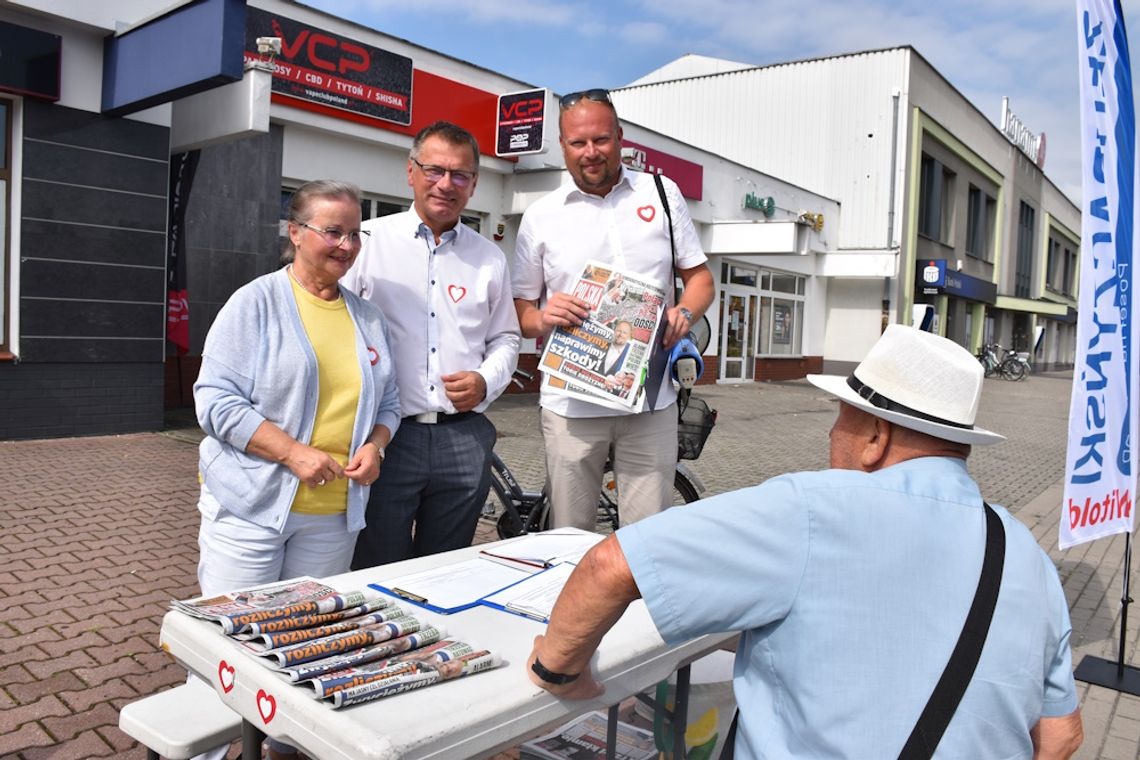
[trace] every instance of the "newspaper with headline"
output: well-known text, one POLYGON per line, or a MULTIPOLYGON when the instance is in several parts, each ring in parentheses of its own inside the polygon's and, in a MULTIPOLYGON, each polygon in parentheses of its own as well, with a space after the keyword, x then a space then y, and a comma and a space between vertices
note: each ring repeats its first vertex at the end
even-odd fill
POLYGON ((227 635, 248 632, 253 624, 304 616, 326 615, 362 605, 381 596, 371 589, 341 593, 312 578, 303 577, 288 581, 264 585, 220 595, 171 602, 173 607, 193 616, 219 623, 227 635))
POLYGON ((651 356, 665 304, 665 291, 649 278, 591 260, 586 265, 571 294, 589 304, 589 315, 581 325, 555 328, 548 337, 539 364, 547 388, 571 397, 623 411, 640 411, 644 403, 644 388, 651 356))

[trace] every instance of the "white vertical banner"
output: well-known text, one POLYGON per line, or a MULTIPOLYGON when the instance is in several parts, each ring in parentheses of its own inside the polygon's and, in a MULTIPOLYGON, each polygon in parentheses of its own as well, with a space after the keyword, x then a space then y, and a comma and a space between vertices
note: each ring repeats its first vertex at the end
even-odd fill
POLYGON ((1059 537, 1061 549, 1112 534, 1133 531, 1132 501, 1137 477, 1131 450, 1137 435, 1137 373, 1136 330, 1131 307, 1134 278, 1137 161, 1132 76, 1124 22, 1119 0, 1077 0, 1078 55, 1081 96, 1081 142, 1083 178, 1082 236, 1077 345, 1069 423, 1064 496, 1059 537))

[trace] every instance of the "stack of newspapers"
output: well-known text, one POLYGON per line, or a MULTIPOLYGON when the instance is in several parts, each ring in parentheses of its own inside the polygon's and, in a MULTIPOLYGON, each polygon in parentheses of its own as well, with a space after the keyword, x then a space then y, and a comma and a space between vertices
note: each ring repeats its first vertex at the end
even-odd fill
POLYGON ((312 690, 315 698, 329 701, 335 708, 383 697, 492 669, 500 664, 499 656, 487 650, 478 650, 466 643, 446 638, 446 629, 425 625, 394 602, 371 590, 340 592, 309 577, 208 597, 172 602, 173 609, 219 624, 226 635, 241 642, 266 666, 288 677, 295 685, 312 690))

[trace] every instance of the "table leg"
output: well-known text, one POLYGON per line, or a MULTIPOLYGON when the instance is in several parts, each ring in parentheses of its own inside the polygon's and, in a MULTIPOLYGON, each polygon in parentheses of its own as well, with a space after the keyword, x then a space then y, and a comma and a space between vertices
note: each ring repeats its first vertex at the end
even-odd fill
POLYGON ((619 705, 615 704, 608 709, 607 734, 606 760, 615 760, 616 756, 616 750, 618 723, 618 711, 619 705))
POLYGON ((677 671, 673 717, 674 738, 673 742, 674 758, 684 758, 686 754, 685 741, 685 734, 687 726, 687 718, 690 681, 690 665, 686 665, 677 671))
POLYGON ((241 736, 242 742, 242 760, 261 760, 262 750, 262 745, 266 734, 248 720, 243 719, 241 736))

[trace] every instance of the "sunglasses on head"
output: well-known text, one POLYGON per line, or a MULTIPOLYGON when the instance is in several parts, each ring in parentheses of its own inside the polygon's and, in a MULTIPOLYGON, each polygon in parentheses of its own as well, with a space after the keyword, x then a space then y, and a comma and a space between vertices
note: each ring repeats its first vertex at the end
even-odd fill
POLYGON ((596 88, 570 93, 562 96, 559 101, 560 109, 564 110, 573 106, 584 98, 593 101, 613 105, 611 100, 609 90, 601 88, 596 88))

